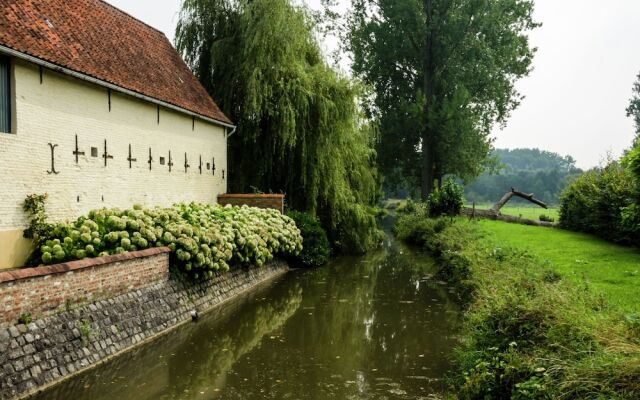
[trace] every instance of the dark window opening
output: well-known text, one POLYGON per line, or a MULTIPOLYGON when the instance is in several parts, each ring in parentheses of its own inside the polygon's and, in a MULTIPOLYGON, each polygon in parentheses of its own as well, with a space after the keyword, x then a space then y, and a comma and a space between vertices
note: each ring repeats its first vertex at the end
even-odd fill
POLYGON ((160 157, 160 161, 159 159, 160 165, 165 165, 165 157, 160 157))
POLYGON ((91 147, 91 156, 94 157, 98 157, 98 151, 97 147, 91 147))
POLYGON ((10 61, 8 57, 0 56, 0 132, 5 133, 11 133, 12 124, 11 117, 11 110, 12 112, 11 103, 10 68, 10 61))

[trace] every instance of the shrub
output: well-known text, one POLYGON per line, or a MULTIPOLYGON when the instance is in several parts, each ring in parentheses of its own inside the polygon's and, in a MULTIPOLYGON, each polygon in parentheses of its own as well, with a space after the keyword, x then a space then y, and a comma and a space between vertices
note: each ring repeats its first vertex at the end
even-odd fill
POLYGON ((635 180, 635 199, 634 203, 622 209, 622 220, 623 228, 631 233, 636 240, 640 240, 640 141, 634 148, 628 152, 622 160, 623 165, 633 176, 635 180))
MULTIPOLYGON (((635 203, 636 189, 632 174, 619 163, 614 161, 603 168, 592 170, 579 177, 570 185, 565 190, 561 196, 560 221, 561 226, 566 229, 594 234, 609 240, 620 243, 631 244, 639 239, 638 234, 623 222, 623 210, 628 210, 635 203)), ((626 218, 627 221, 632 221, 635 215, 630 213, 626 218)))
POLYGON ((555 222, 555 219, 545 214, 541 214, 539 217, 539 220, 543 222, 548 222, 552 223, 555 222))
POLYGON ((23 204, 23 209, 27 215, 29 220, 29 225, 25 231, 23 236, 28 239, 33 239, 36 245, 39 246, 43 241, 43 236, 52 229, 52 226, 46 222, 45 203, 48 196, 47 194, 40 195, 36 194, 28 195, 23 204))
POLYGON ((274 210, 253 208, 210 205, 191 203, 187 204, 177 204, 172 207, 143 209, 139 206, 129 209, 105 209, 95 210, 71 223, 61 223, 49 226, 48 230, 42 233, 42 244, 33 255, 36 260, 45 264, 120 253, 152 247, 167 246, 171 249, 171 265, 195 278, 211 277, 216 270, 228 270, 231 264, 254 264, 260 266, 277 255, 297 255, 302 248, 302 238, 293 220, 274 210))
POLYGON ((442 184, 440 188, 436 187, 428 197, 427 202, 429 209, 429 214, 433 217, 446 215, 453 216, 459 215, 461 213, 464 203, 464 199, 463 195, 464 191, 463 187, 450 178, 447 178, 442 184))
POLYGON ((302 250, 300 254, 291 258, 294 263, 307 267, 316 267, 321 266, 327 263, 329 259, 331 251, 327 235, 317 219, 312 214, 295 211, 291 211, 286 214, 295 221, 296 225, 300 231, 302 236, 302 250))
POLYGON ((400 215, 395 221, 393 229, 398 238, 413 244, 421 246, 426 244, 435 231, 436 219, 429 219, 428 210, 425 203, 420 203, 413 206, 414 211, 400 215))
POLYGON ((413 199, 409 198, 405 200, 400 202, 400 203, 395 210, 399 213, 412 213, 416 211, 416 204, 413 199))

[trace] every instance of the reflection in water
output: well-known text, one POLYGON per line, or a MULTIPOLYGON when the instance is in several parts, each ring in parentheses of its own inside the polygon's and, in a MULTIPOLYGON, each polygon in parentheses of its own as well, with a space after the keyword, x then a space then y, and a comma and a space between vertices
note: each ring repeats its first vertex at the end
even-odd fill
POLYGON ((196 324, 184 326, 137 351, 128 354, 43 394, 42 399, 387 399, 409 399, 422 398, 441 389, 441 380, 448 368, 448 356, 455 343, 454 335, 458 324, 458 311, 446 288, 428 279, 434 268, 430 258, 391 240, 384 249, 361 257, 342 257, 322 269, 293 271, 281 279, 221 310, 208 314, 196 324))

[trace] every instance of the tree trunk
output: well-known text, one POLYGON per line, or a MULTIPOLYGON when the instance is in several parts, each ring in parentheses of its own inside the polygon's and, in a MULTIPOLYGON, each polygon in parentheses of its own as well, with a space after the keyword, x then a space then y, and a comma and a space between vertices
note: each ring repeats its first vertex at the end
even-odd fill
POLYGON ((519 191, 511 187, 511 191, 506 193, 490 210, 496 214, 498 214, 503 206, 514 196, 516 196, 527 200, 543 208, 547 209, 548 207, 545 203, 535 198, 533 194, 527 194, 519 191))
POLYGON ((426 200, 433 189, 435 177, 435 158, 433 142, 430 132, 426 128, 422 141, 422 168, 421 197, 423 201, 426 200))
POLYGON ((424 122, 422 141, 421 196, 423 200, 426 200, 433 189, 436 169, 435 138, 435 133, 429 115, 433 102, 434 87, 433 83, 434 75, 433 44, 433 7, 432 0, 422 0, 426 18, 427 33, 425 39, 424 72, 423 70, 425 104, 423 112, 424 122))

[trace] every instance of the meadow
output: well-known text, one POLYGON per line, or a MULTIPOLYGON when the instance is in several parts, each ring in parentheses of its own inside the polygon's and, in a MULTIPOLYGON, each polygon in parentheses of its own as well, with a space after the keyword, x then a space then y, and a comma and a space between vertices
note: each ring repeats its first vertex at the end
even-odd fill
POLYGON ((616 245, 590 235, 558 229, 505 223, 498 221, 481 220, 479 224, 483 232, 487 233, 487 238, 497 246, 508 247, 525 250, 538 260, 540 264, 556 272, 568 280, 578 285, 587 285, 593 290, 601 294, 611 303, 621 307, 626 312, 638 312, 640 308, 640 250, 632 248, 616 245))

